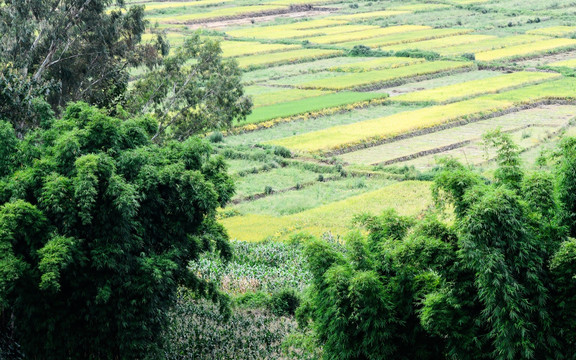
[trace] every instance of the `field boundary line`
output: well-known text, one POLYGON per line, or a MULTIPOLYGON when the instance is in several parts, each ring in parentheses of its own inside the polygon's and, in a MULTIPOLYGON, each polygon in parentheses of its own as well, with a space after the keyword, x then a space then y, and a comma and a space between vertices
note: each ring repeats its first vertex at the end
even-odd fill
MULTIPOLYGON (((386 166, 402 162, 411 160, 430 155, 438 154, 444 152, 460 148, 470 144, 478 141, 483 139, 481 137, 477 137, 471 139, 451 144, 417 152, 412 154, 399 157, 387 160, 382 162, 378 162, 370 164, 375 166, 379 165, 382 166, 386 166)), ((503 131, 503 133, 511 133, 523 130, 528 128, 535 127, 539 127, 535 124, 528 124, 519 127, 503 131)))
POLYGON ((550 99, 542 100, 511 107, 503 110, 475 117, 470 117, 462 120, 458 120, 439 125, 410 132, 389 138, 366 142, 335 150, 320 152, 322 155, 327 157, 340 155, 356 151, 363 149, 407 139, 440 131, 480 121, 489 119, 524 110, 530 109, 544 105, 576 105, 576 100, 550 99))

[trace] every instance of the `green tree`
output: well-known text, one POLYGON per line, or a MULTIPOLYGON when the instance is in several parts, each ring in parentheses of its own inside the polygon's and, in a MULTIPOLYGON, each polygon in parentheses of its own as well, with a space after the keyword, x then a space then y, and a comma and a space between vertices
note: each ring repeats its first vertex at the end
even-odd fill
POLYGON ((506 359, 576 359, 576 349, 573 344, 576 328, 576 243, 566 236, 573 220, 576 159, 576 139, 567 139, 561 144, 556 176, 540 171, 524 174, 517 149, 508 136, 494 131, 485 137, 496 148, 498 168, 493 179, 486 178, 453 160, 444 160, 432 187, 440 209, 448 205, 454 210, 454 226, 448 226, 431 214, 416 222, 388 211, 379 216, 362 215, 358 218, 368 231, 367 239, 358 233, 352 233, 347 240, 343 251, 315 240, 309 244, 306 253, 313 276, 312 289, 297 312, 301 326, 311 324, 323 346, 326 359, 506 359))
POLYGON ((219 42, 208 39, 202 40, 197 33, 187 38, 182 47, 175 50, 175 54, 166 57, 137 80, 127 96, 130 100, 127 108, 133 113, 138 114, 142 113, 155 115, 158 121, 158 127, 152 139, 172 138, 182 140, 192 135, 210 130, 230 127, 235 121, 244 119, 250 112, 252 104, 249 98, 245 97, 241 81, 241 72, 235 61, 222 59, 219 42))
POLYGON ((567 226, 570 236, 576 237, 576 138, 567 138, 561 143, 559 151, 557 179, 559 192, 558 196, 561 208, 562 221, 565 226, 567 226))
POLYGON ((48 83, 53 85, 48 98, 54 107, 63 106, 69 101, 82 100, 101 106, 117 103, 126 89, 128 78, 128 66, 141 63, 143 58, 153 56, 157 51, 157 47, 149 44, 140 44, 141 36, 145 29, 144 10, 142 6, 134 6, 127 10, 116 10, 108 12, 107 8, 114 3, 123 6, 123 1, 103 0, 14 0, 0 2, 0 62, 12 64, 24 77, 28 77, 36 84, 48 83))
POLYGON ((233 194, 233 185, 221 158, 212 158, 210 146, 195 138, 182 142, 167 142, 163 148, 153 144, 150 140, 157 125, 149 116, 122 120, 108 116, 102 111, 82 103, 75 103, 67 108, 62 119, 54 120, 51 129, 29 133, 24 140, 18 141, 6 122, 0 122, 0 153, 14 155, 3 162, 0 183, 0 316, 2 328, 20 344, 28 359, 80 359, 144 358, 160 347, 162 330, 166 324, 166 310, 174 302, 178 286, 186 286, 196 294, 225 302, 214 286, 200 279, 188 269, 188 264, 203 252, 216 251, 224 257, 231 256, 226 232, 215 220, 216 208, 226 203, 233 194))

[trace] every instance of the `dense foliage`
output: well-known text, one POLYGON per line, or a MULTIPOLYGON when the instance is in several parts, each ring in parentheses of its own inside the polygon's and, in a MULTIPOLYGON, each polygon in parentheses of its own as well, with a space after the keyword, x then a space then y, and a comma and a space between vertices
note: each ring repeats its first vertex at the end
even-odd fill
POLYGON ((436 178, 434 188, 439 205, 450 205, 454 210, 454 225, 448 225, 432 214, 418 221, 387 212, 380 216, 362 216, 357 219, 368 232, 367 237, 357 232, 348 236, 346 251, 341 251, 323 242, 313 241, 307 246, 306 253, 313 276, 311 295, 298 311, 299 321, 304 325, 312 325, 324 347, 324 357, 330 359, 576 359, 576 349, 573 343, 576 326, 574 307, 576 290, 576 248, 574 240, 566 236, 574 227, 574 139, 566 139, 562 144, 556 168, 557 179, 545 171, 528 174, 522 170, 517 148, 504 133, 492 132, 484 138, 497 149, 498 168, 493 179, 486 178, 453 160, 444 161, 442 170, 436 178))
POLYGON ((140 5, 125 7, 124 0, 62 0, 0 1, 0 119, 11 121, 20 138, 27 131, 44 125, 50 108, 58 113, 71 101, 82 101, 107 109, 109 114, 118 115, 125 109, 134 115, 151 114, 156 116, 157 125, 152 137, 184 139, 204 131, 229 127, 234 120, 244 118, 251 110, 251 102, 246 98, 240 81, 241 73, 234 61, 223 60, 218 41, 192 36, 171 55, 168 40, 159 32, 154 40, 143 42, 142 36, 148 24, 144 17, 144 7, 140 5), (146 70, 129 90, 130 70, 140 66, 146 70))
POLYGON ((12 64, 22 76, 30 78, 35 84, 49 84, 52 91, 48 93, 49 99, 54 106, 64 106, 68 101, 82 99, 101 106, 107 106, 117 102, 126 89, 128 77, 128 65, 134 65, 142 62, 147 53, 157 53, 155 46, 140 45, 141 36, 145 29, 144 10, 142 6, 131 8, 125 11, 107 11, 107 7, 117 2, 112 0, 15 0, 13 1, 0 1, 0 62, 12 64))
POLYGON ((127 108, 134 113, 150 113, 156 116, 158 123, 158 129, 152 138, 169 137, 182 140, 191 135, 214 129, 230 127, 235 120, 242 119, 251 111, 251 101, 245 96, 241 80, 241 72, 234 60, 222 60, 219 42, 210 39, 202 40, 197 34, 187 38, 183 46, 175 50, 173 55, 165 57, 135 82, 133 88, 128 94, 129 102, 127 108))
POLYGON ((143 117, 123 120, 105 115, 102 111, 82 103, 69 105, 61 119, 55 120, 50 128, 29 133, 24 140, 18 140, 10 124, 0 122, 0 274, 0 317, 3 336, 14 338, 27 358, 50 359, 143 358, 162 345, 161 333, 167 321, 166 311, 174 303, 178 286, 186 286, 197 295, 224 300, 215 287, 188 270, 188 263, 207 251, 215 250, 224 257, 230 257, 230 249, 224 229, 215 222, 215 209, 228 201, 233 193, 233 186, 221 158, 211 158, 210 145, 197 139, 167 143, 161 147, 150 142, 157 125, 151 118, 143 117))

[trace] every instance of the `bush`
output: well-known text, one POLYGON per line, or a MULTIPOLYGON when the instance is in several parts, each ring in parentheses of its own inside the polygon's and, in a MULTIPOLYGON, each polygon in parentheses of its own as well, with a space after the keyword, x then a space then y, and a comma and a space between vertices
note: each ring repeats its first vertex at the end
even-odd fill
POLYGON ((300 304, 300 299, 296 292, 292 289, 284 289, 276 293, 272 294, 269 304, 270 311, 274 314, 280 316, 294 315, 296 310, 300 304))
POLYGON ((292 156, 292 154, 290 150, 284 147, 280 146, 275 146, 273 151, 274 155, 276 155, 285 158, 291 158, 292 156))
POLYGON ((241 295, 236 299, 236 303, 242 307, 255 309, 256 308, 264 308, 268 307, 270 303, 271 297, 270 295, 264 292, 260 291, 254 292, 247 292, 241 295))
POLYGON ((350 57, 351 56, 368 56, 372 55, 373 50, 369 47, 364 45, 355 45, 349 52, 350 57))
POLYGON ((212 132, 208 137, 209 141, 212 143, 217 143, 222 142, 224 137, 222 133, 218 131, 214 132, 212 132))

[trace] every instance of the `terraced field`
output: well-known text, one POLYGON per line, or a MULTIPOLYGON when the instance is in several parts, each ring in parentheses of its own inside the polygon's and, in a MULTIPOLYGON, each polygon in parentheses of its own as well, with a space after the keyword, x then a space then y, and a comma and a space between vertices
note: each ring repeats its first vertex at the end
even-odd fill
MULTIPOLYGON (((242 69, 246 93, 251 96, 254 106, 250 116, 223 132, 223 141, 214 145, 216 151, 226 158, 237 184, 237 192, 231 205, 221 211, 222 222, 233 238, 250 241, 287 238, 292 232, 305 230, 319 235, 326 231, 343 236, 349 229, 353 216, 361 211, 378 212, 385 206, 395 207, 402 214, 419 214, 426 209, 431 200, 428 181, 405 181, 409 179, 430 179, 426 172, 433 169, 439 156, 452 156, 467 164, 490 168, 493 156, 482 143, 482 134, 497 127, 511 135, 525 152, 525 161, 534 161, 540 150, 549 148, 566 133, 575 134, 576 102, 576 39, 576 19, 570 16, 576 9, 571 0, 546 1, 526 0, 444 0, 432 2, 421 0, 354 1, 350 0, 203 0, 194 2, 144 2, 151 27, 143 39, 153 42, 158 32, 165 32, 173 48, 180 46, 193 29, 202 28, 202 36, 220 40, 224 56, 242 69)), ((134 69, 133 77, 144 69, 134 69)))

